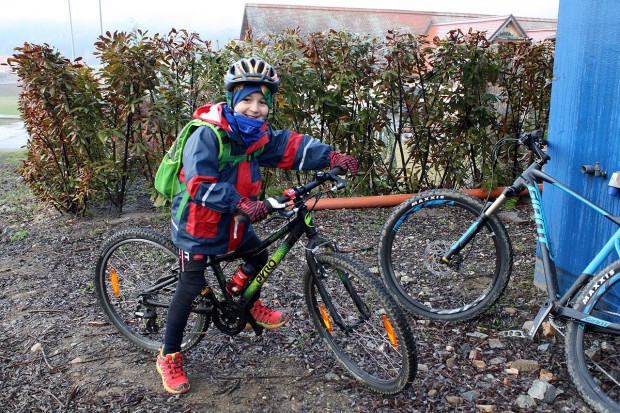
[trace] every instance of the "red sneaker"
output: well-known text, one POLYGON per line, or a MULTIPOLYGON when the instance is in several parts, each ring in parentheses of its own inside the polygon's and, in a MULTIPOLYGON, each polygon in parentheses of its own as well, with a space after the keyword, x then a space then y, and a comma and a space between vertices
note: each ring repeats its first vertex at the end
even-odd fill
POLYGON ((156 368, 160 375, 161 376, 164 389, 169 393, 174 394, 180 394, 189 391, 190 387, 189 382, 183 371, 181 353, 179 352, 171 354, 163 355, 163 347, 157 357, 156 368))
POLYGON ((280 327, 287 323, 288 319, 282 312, 273 310, 261 304, 260 300, 257 300, 254 304, 254 306, 250 309, 250 313, 256 322, 256 323, 266 329, 275 329, 280 327))

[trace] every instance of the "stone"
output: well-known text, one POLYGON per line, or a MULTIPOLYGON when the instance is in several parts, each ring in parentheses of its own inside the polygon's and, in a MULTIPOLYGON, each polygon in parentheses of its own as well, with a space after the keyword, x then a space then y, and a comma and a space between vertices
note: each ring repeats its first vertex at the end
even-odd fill
POLYGON ((42 344, 38 342, 37 341, 30 349, 30 351, 34 353, 42 349, 42 344))
POLYGON ((418 364, 417 368, 418 372, 427 372, 429 370, 428 365, 424 364, 418 364))
POLYGON ((517 313, 518 312, 517 308, 513 307, 506 307, 502 310, 506 313, 513 315, 517 313))
POLYGON ((495 365, 502 364, 506 363, 506 358, 502 357, 496 357, 488 361, 490 365, 495 365))
POLYGON ((545 323, 544 321, 542 325, 543 329, 543 335, 547 337, 552 337, 557 335, 557 331, 556 330, 550 322, 546 321, 545 323))
POLYGON ((479 411, 484 412, 496 412, 497 410, 497 406, 495 405, 480 405, 480 404, 475 406, 479 411))
POLYGON ((535 408, 536 408, 537 405, 534 399, 529 395, 519 395, 516 400, 515 402, 516 406, 520 409, 529 411, 535 408))
POLYGON ((429 397, 433 397, 437 396, 438 392, 436 389, 432 389, 428 391, 427 396, 429 397))
POLYGON ((469 353, 469 359, 472 360, 481 360, 482 358, 482 354, 479 350, 475 349, 472 349, 469 353))
POLYGON ((488 342, 489 348, 494 349, 500 349, 505 347, 505 345, 498 339, 490 339, 488 342))
POLYGON ((446 396, 446 399, 449 404, 455 405, 460 404, 463 402, 463 398, 456 396, 446 396))
POLYGON ((511 223, 522 223, 527 222, 527 219, 521 218, 518 214, 517 212, 511 211, 503 211, 498 214, 499 217, 504 221, 511 223))
POLYGON ((600 348, 594 346, 585 351, 585 355, 591 359, 592 361, 597 362, 601 360, 602 356, 602 352, 600 348))
POLYGON ((537 361, 533 360, 521 359, 519 359, 515 361, 510 365, 510 368, 515 369, 516 369, 520 372, 533 372, 538 370, 539 368, 539 364, 537 361))
POLYGON ((475 390, 470 390, 472 391, 468 391, 461 393, 461 397, 466 400, 471 401, 473 401, 479 398, 480 396, 480 392, 475 390))
POLYGON ((489 337, 487 336, 489 335, 479 332, 474 332, 472 333, 467 333, 466 335, 470 337, 479 338, 483 340, 484 340, 489 337))
POLYGON ((330 373, 325 374, 325 379, 328 381, 336 381, 340 380, 340 377, 336 374, 332 372, 328 372, 330 373))
POLYGON ((538 380, 535 380, 533 384, 528 391, 528 395, 529 395, 535 399, 541 400, 545 403, 550 404, 555 400, 556 394, 556 388, 552 384, 538 380))
POLYGON ((541 369, 541 370, 539 374, 539 380, 541 381, 550 383, 556 381, 556 379, 555 375, 551 372, 544 369, 541 369))
POLYGON ((508 374, 514 375, 518 375, 519 374, 519 370, 515 368, 509 368, 504 371, 508 374))
POLYGON ((486 367, 486 363, 484 361, 480 360, 473 360, 472 363, 476 368, 481 369, 482 369, 486 367))

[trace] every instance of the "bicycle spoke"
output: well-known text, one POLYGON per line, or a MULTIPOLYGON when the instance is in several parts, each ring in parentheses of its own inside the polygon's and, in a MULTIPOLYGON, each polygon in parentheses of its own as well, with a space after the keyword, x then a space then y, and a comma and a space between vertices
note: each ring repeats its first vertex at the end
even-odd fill
POLYGON ((348 371, 374 389, 385 394, 392 394, 402 390, 413 378, 417 364, 416 358, 415 343, 398 307, 372 275, 365 273, 343 257, 336 254, 326 254, 317 258, 321 269, 321 282, 325 290, 322 295, 310 272, 306 276, 306 298, 312 319, 317 329, 336 356, 348 371))
POLYGON ((497 218, 493 217, 484 224, 464 248, 452 257, 449 263, 444 262, 443 257, 477 219, 482 207, 478 200, 456 191, 436 190, 421 194, 410 199, 394 210, 386 222, 381 236, 379 254, 382 272, 386 284, 402 305, 414 314, 425 317, 449 320, 461 320, 471 318, 484 311, 497 300, 507 285, 511 270, 512 260, 511 248, 507 233, 497 218))

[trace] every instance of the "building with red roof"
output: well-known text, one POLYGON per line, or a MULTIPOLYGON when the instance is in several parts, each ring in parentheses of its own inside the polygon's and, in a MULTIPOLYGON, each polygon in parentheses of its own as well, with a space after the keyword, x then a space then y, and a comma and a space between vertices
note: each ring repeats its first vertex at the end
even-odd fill
POLYGON ((333 29, 361 33, 380 38, 384 37, 389 30, 399 29, 418 35, 436 36, 443 37, 452 30, 459 29, 464 32, 471 30, 486 32, 487 39, 497 43, 508 41, 525 41, 529 39, 535 42, 554 37, 557 29, 557 19, 550 19, 465 13, 427 12, 357 8, 300 6, 248 3, 245 7, 240 36, 241 39, 250 28, 256 37, 298 28, 301 34, 305 34, 333 29))

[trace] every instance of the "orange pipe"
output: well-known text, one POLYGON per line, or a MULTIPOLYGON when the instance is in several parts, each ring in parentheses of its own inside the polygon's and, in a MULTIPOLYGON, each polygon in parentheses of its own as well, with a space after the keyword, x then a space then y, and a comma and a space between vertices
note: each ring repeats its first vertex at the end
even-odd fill
MULTIPOLYGON (((307 206, 313 206, 312 210, 348 209, 382 207, 395 207, 416 194, 401 194, 398 195, 364 196, 360 197, 338 198, 322 198, 315 205, 315 201, 308 201, 307 206)), ((466 189, 461 191, 467 193, 480 199, 486 199, 489 192, 481 189, 466 189)), ((491 191, 490 198, 497 198, 503 191, 506 187, 502 187, 491 191)), ((519 195, 524 195, 528 191, 524 191, 519 195)), ((538 186, 542 192, 542 184, 538 186)))

